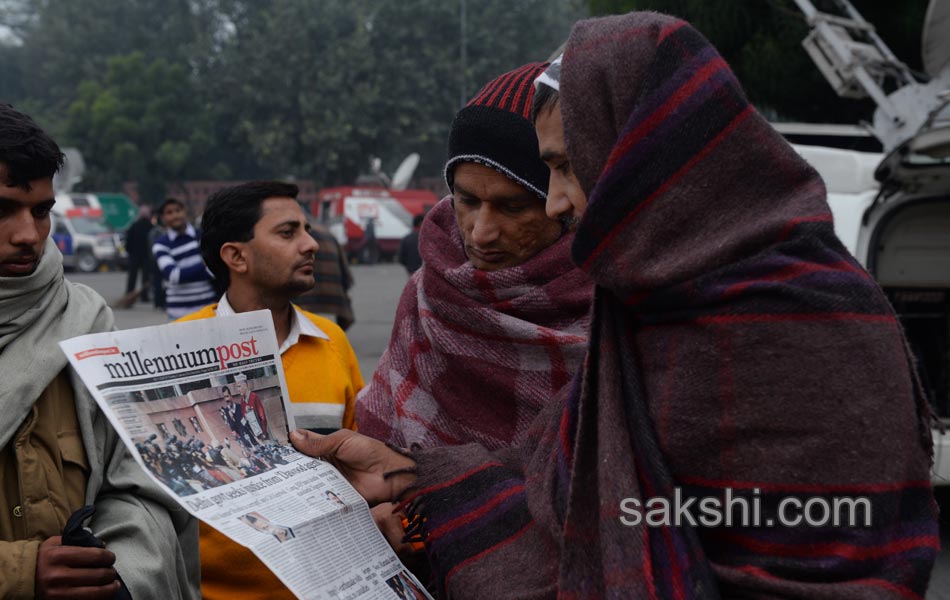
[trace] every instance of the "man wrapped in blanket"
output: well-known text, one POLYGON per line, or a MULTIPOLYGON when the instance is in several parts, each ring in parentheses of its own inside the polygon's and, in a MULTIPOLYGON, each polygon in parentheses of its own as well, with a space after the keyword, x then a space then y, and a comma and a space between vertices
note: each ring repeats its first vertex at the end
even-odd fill
MULTIPOLYGON (((399 447, 432 447, 478 443, 489 449, 505 448, 526 432, 541 410, 568 384, 585 356, 594 282, 569 260, 573 231, 562 221, 545 215, 548 170, 535 151, 537 142, 530 116, 535 80, 548 63, 530 63, 499 76, 484 86, 455 117, 449 135, 445 180, 452 193, 429 211, 421 228, 418 246, 424 264, 410 279, 402 293, 396 313, 391 339, 370 381, 356 399, 356 420, 362 433, 399 447)), ((410 553, 409 547, 398 542, 404 537, 403 519, 386 504, 373 509, 378 525, 401 553, 410 553)))
POLYGON ((507 446, 528 429, 540 410, 567 385, 585 357, 593 282, 569 260, 573 234, 562 221, 545 215, 548 170, 537 154, 537 141, 530 115, 534 79, 547 67, 547 63, 531 63, 494 78, 454 118, 449 137, 445 181, 452 193, 429 211, 420 230, 419 245, 423 266, 408 281, 399 301, 390 342, 371 379, 356 399, 356 418, 360 432, 400 447, 432 447, 476 442, 492 450, 507 446))
POLYGON ((307 452, 333 459, 371 503, 402 499, 418 523, 439 593, 450 597, 689 598, 923 598, 939 543, 929 472, 931 459, 930 418, 900 325, 880 289, 835 237, 823 182, 749 104, 728 66, 709 43, 686 23, 652 12, 578 22, 572 31, 562 58, 540 78, 535 114, 541 155, 551 169, 547 212, 578 220, 571 258, 597 282, 588 354, 583 368, 555 407, 543 413, 519 447, 491 452, 477 445, 400 453, 348 431, 322 438, 295 433, 295 443, 307 452), (630 507, 676 497, 759 500, 758 513, 733 515, 732 526, 714 519, 674 523, 633 517, 630 507), (858 522, 788 518, 801 515, 781 508, 788 498, 833 504, 837 498, 867 499, 858 522))

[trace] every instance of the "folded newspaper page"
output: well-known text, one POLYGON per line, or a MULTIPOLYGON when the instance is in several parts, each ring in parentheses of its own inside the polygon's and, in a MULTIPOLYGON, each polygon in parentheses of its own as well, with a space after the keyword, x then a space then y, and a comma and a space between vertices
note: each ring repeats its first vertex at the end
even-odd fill
MULTIPOLYGON (((59 344, 141 467, 190 513, 254 552, 294 594, 303 599, 430 599, 417 580, 405 569, 375 524, 364 499, 331 464, 299 454, 288 443, 288 430, 295 428, 286 385, 270 311, 258 311, 231 316, 129 330, 86 335, 59 344)), ((314 365, 313 378, 320 378, 320 365, 314 365)))

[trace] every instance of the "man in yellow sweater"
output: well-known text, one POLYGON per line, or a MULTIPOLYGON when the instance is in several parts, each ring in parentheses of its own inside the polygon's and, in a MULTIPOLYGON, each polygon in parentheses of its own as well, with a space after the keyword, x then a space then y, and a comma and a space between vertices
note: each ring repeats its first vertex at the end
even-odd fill
MULTIPOLYGON (((314 257, 319 245, 308 233, 309 225, 297 200, 297 185, 279 182, 251 182, 219 191, 209 199, 202 220, 201 254, 205 262, 225 292, 218 302, 181 319, 191 320, 263 309, 271 310, 279 346, 292 410, 298 426, 322 433, 344 428, 354 429, 353 400, 363 385, 356 357, 342 330, 333 322, 295 307, 290 300, 314 287, 314 257)), ((203 599, 242 600, 294 598, 293 594, 248 550, 201 523, 200 542, 203 599)))

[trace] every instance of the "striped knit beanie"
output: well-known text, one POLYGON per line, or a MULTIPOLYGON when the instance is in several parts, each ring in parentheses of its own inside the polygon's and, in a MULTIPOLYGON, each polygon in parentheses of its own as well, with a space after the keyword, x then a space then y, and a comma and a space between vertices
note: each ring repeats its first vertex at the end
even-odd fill
POLYGON ((493 168, 536 194, 542 199, 546 199, 549 175, 548 167, 539 158, 537 138, 530 117, 531 104, 535 89, 533 82, 547 67, 548 63, 530 63, 500 76, 486 85, 467 105, 458 112, 452 124, 448 145, 448 160, 443 171, 448 188, 454 191, 454 168, 461 162, 474 162, 493 168))

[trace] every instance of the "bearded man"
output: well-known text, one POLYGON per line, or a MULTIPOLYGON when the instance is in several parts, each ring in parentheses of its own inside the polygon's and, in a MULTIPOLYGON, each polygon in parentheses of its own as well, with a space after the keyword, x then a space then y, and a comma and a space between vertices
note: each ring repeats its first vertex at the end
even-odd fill
MULTIPOLYGON (((186 321, 267 309, 272 316, 289 395, 290 408, 299 426, 324 433, 354 426, 353 412, 354 400, 363 383, 355 354, 343 331, 330 320, 295 307, 291 300, 314 288, 314 261, 319 245, 309 232, 310 226, 297 199, 297 185, 276 181, 254 181, 221 190, 209 198, 202 219, 201 255, 225 292, 217 302, 180 319, 186 321)), ((251 551, 204 524, 200 526, 202 597, 208 600, 291 600, 294 596, 251 551)), ((249 389, 244 373, 233 377, 237 397, 235 418, 240 420, 253 461, 255 447, 269 439, 269 427, 263 399, 249 389)))

